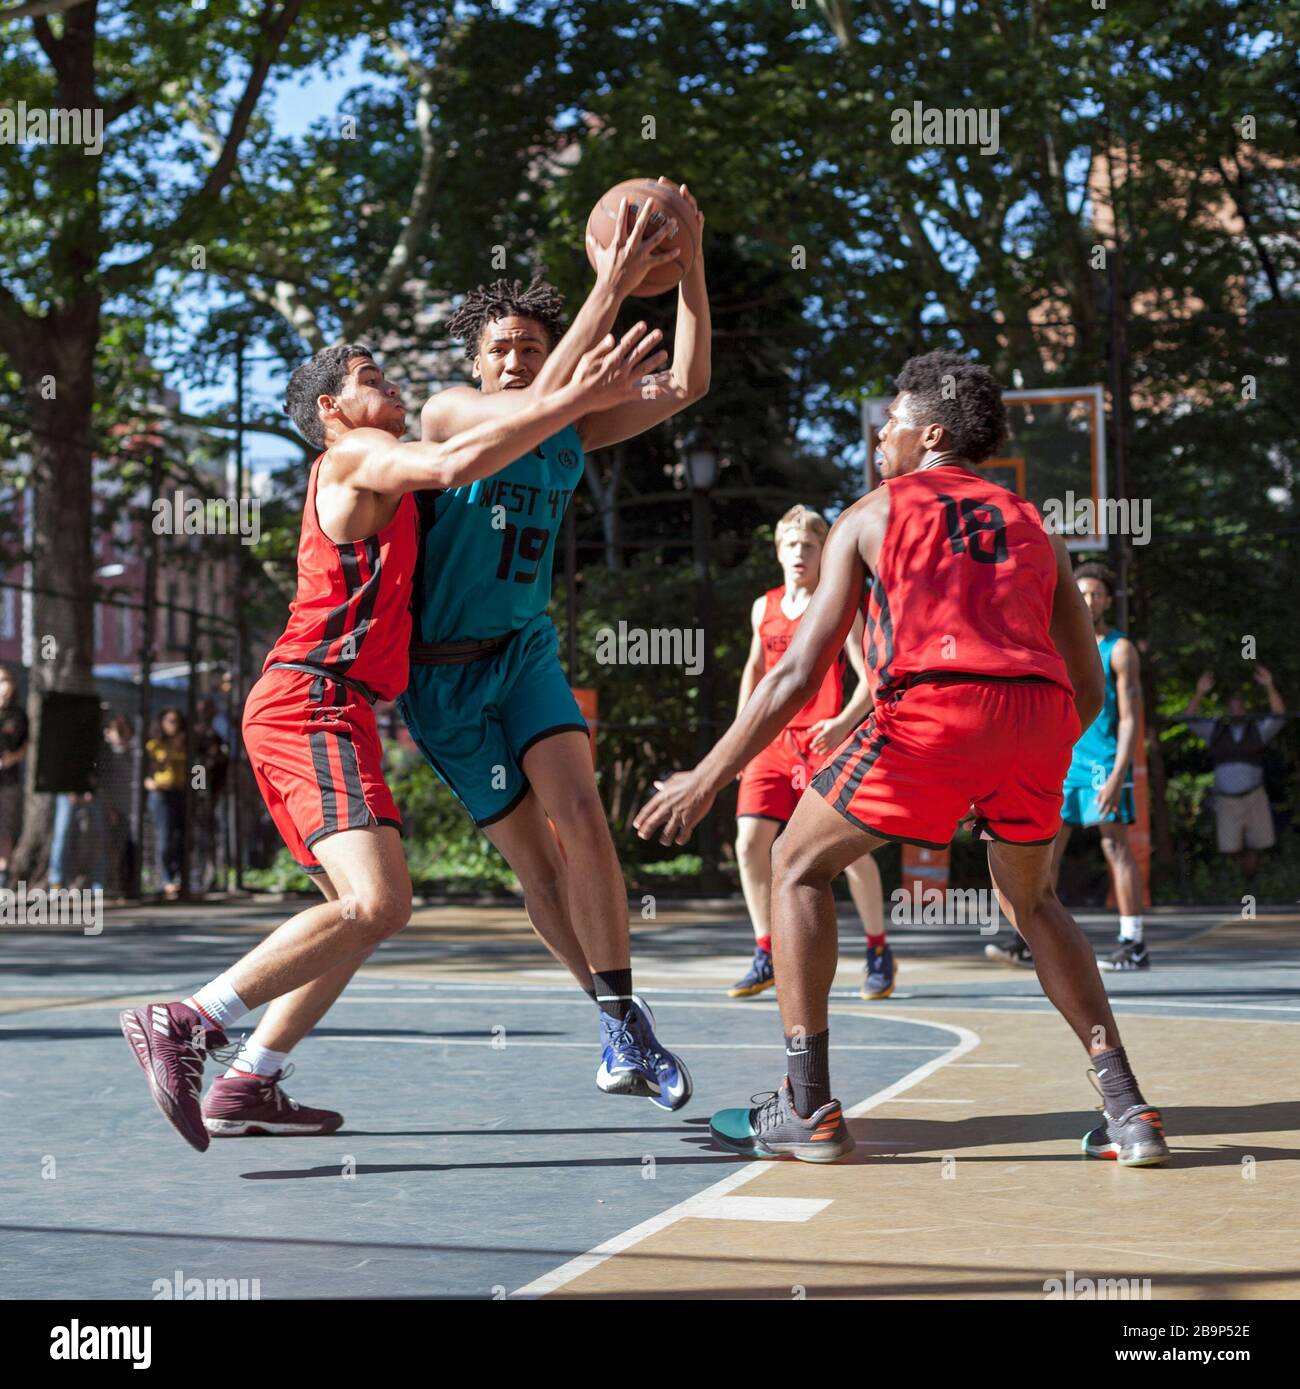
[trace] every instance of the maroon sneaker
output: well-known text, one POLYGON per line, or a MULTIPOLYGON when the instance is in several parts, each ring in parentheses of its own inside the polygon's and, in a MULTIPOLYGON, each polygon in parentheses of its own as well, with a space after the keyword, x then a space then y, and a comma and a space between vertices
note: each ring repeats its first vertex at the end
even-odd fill
POLYGON ((189 1006, 177 1001, 124 1010, 120 1015, 120 1026, 145 1074, 153 1100, 172 1125, 192 1147, 202 1152, 210 1145, 199 1102, 205 1057, 228 1045, 225 1033, 189 1006))
POLYGON ((216 1078, 203 1101, 202 1114, 207 1133, 213 1137, 264 1136, 312 1136, 332 1133, 343 1124, 343 1115, 337 1112, 302 1105, 285 1094, 278 1083, 292 1072, 290 1066, 269 1076, 242 1074, 216 1078))

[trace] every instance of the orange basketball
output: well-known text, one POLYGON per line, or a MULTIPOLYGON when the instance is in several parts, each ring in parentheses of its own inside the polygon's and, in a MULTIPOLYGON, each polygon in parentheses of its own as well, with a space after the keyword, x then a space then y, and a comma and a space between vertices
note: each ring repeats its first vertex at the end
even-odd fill
MULTIPOLYGON (((629 225, 634 222, 647 199, 653 204, 647 232, 658 230, 668 219, 677 218, 678 232, 660 243, 660 249, 671 246, 679 250, 678 257, 650 271, 632 293, 636 297, 651 297, 662 294, 675 287, 690 269, 699 251, 699 236, 696 215, 689 202, 679 193, 677 185, 661 184, 651 178, 625 180, 607 191, 593 208, 587 223, 587 231, 602 248, 613 239, 620 200, 627 197, 629 225)), ((589 245, 588 258, 595 269, 589 245)))

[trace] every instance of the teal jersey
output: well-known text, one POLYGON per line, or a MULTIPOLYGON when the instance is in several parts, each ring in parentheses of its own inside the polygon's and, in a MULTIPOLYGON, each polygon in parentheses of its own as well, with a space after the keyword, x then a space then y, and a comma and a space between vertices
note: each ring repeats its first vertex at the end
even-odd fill
MULTIPOLYGON (((1111 628, 1098 644, 1105 680, 1105 696, 1103 708, 1075 745, 1065 786, 1098 789, 1113 771, 1117 752, 1118 706, 1116 682, 1112 662, 1112 654, 1116 643, 1126 635, 1117 629, 1111 628)), ((1126 782, 1131 780, 1131 775, 1126 775, 1126 782)))
POLYGON ((413 593, 414 640, 424 643, 493 638, 520 629, 547 609, 551 593, 553 559, 567 506, 583 472, 584 454, 578 432, 571 424, 494 475, 460 488, 416 494, 420 513, 420 552, 413 593))

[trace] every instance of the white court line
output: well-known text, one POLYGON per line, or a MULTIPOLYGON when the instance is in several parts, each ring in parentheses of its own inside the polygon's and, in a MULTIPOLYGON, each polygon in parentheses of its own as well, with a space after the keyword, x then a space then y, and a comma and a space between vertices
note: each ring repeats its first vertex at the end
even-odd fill
POLYGON ((831 1204, 831 1199, 727 1196, 703 1202, 690 1213, 690 1218, 799 1223, 805 1222, 831 1204))
MULTIPOLYGON (((615 1255, 625 1251, 683 1218, 694 1215, 698 1207, 706 1206, 759 1176, 768 1164, 763 1159, 745 1164, 737 1171, 663 1212, 610 1239, 511 1293, 511 1297, 538 1298, 552 1293, 594 1269, 615 1255)), ((943 1054, 932 1059, 846 1112, 846 1117, 858 1117, 917 1084, 947 1062, 955 1059, 979 1045, 980 1039, 977 1034, 963 1027, 916 1018, 899 1019, 941 1030, 958 1037, 957 1043, 943 1054)), ((832 1008, 832 1014, 848 1017, 863 1017, 832 1008)))
MULTIPOLYGON (((1201 1001, 1157 1000, 1146 998, 1127 998, 1122 994, 1113 994, 1108 997, 1112 1006, 1123 1005, 1130 1007, 1171 1007, 1197 1009, 1213 1009, 1300 1012, 1300 1005, 1288 1005, 1272 1003, 1218 1003, 1201 1001)), ((1016 996, 983 995, 984 1000, 996 1002, 1000 1001, 1021 1003, 1030 1002, 1037 1003, 1055 1011, 1049 1000, 1032 996, 1016 996)))
MULTIPOLYGON (((507 1029, 503 1043, 487 1034, 480 1038, 421 1038, 358 1034, 322 1036, 314 1036, 313 1040, 319 1043, 348 1042, 389 1043, 419 1045, 488 1046, 498 1050, 513 1048, 567 1048, 593 1050, 596 1042, 516 1040, 511 1038, 507 1029)), ((784 1044, 780 1041, 766 1044, 682 1042, 674 1039, 673 1048, 682 1052, 708 1049, 725 1051, 748 1050, 781 1051, 784 1044)), ((945 1051, 949 1048, 921 1045, 836 1045, 836 1051, 902 1051, 906 1052, 945 1051)), ((22 1029, 0 1028, 0 1036, 5 1031, 22 1029)))
POLYGON ((963 1105, 975 1103, 969 1099, 950 1099, 906 1098, 898 1097, 893 1102, 899 1104, 942 1104, 963 1105))

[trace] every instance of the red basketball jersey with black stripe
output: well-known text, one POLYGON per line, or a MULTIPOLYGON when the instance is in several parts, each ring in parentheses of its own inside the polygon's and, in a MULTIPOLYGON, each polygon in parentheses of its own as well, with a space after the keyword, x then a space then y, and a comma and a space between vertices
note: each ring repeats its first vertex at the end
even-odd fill
POLYGON ((404 494, 390 522, 374 536, 338 545, 321 531, 316 508, 316 488, 322 455, 311 465, 298 550, 298 584, 286 629, 267 657, 264 671, 277 662, 302 662, 363 684, 382 699, 395 699, 407 686, 411 590, 418 547, 416 505, 412 494, 404 494))
POLYGON ((889 517, 874 576, 865 598, 864 655, 873 696, 884 698, 915 674, 934 672, 1006 677, 1040 676, 1073 692, 1064 662, 1051 640, 1050 627, 1057 576, 1055 551, 1034 505, 961 466, 943 465, 888 479, 889 517))
MULTIPOLYGON (((759 627, 759 636, 764 652, 764 672, 769 671, 784 655, 803 616, 788 618, 782 609, 783 587, 777 587, 765 593, 765 604, 759 627)), ((847 663, 842 649, 827 671, 817 691, 789 722, 788 727, 798 729, 807 728, 822 720, 837 717, 843 706, 843 673, 847 663)))

